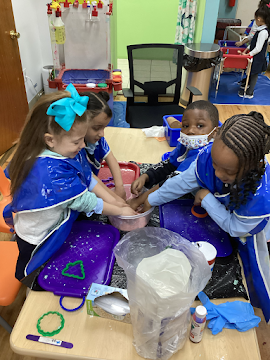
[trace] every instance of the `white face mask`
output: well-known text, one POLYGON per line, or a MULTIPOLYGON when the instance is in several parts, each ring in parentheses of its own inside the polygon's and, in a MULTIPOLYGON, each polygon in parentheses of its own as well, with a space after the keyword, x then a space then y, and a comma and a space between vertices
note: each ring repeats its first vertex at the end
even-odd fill
POLYGON ((196 149, 204 146, 208 144, 209 143, 208 138, 213 132, 216 128, 216 127, 208 134, 202 135, 198 135, 190 136, 180 132, 180 137, 178 140, 181 144, 185 146, 189 149, 196 149))

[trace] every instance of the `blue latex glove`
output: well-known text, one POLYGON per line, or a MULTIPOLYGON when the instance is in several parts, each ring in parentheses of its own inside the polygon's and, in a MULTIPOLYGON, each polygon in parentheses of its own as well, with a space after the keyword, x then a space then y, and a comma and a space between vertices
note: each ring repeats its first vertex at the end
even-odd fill
MULTIPOLYGON (((216 305, 212 303, 204 292, 200 292, 198 296, 203 305, 207 310, 207 315, 206 319, 210 320, 208 324, 208 328, 211 329, 213 335, 215 335, 222 331, 223 327, 232 329, 236 329, 241 332, 246 331, 254 327, 258 327, 259 322, 261 321, 260 317, 254 315, 254 311, 252 305, 249 303, 240 301, 228 302, 222 304, 216 305)), ((195 312, 195 308, 191 308, 192 315, 195 312)))

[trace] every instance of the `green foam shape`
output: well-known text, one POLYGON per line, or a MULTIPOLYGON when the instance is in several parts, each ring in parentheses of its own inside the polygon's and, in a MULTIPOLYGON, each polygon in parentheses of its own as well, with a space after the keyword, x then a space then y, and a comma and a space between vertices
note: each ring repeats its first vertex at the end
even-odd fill
POLYGON ((84 263, 80 260, 77 261, 68 263, 64 269, 62 271, 62 275, 65 276, 73 278, 82 279, 82 280, 85 279, 85 273, 83 264, 84 263), (72 266, 77 266, 75 265, 80 264, 80 268, 81 270, 82 276, 71 274, 66 273, 67 270, 72 266))
POLYGON ((37 329, 39 333, 43 336, 53 336, 57 334, 63 329, 65 321, 63 315, 60 313, 56 311, 49 311, 41 316, 38 320, 37 325, 37 329), (61 324, 60 325, 57 329, 52 331, 53 332, 46 332, 40 328, 40 323, 44 317, 49 315, 51 314, 55 314, 59 316, 61 320, 61 324))

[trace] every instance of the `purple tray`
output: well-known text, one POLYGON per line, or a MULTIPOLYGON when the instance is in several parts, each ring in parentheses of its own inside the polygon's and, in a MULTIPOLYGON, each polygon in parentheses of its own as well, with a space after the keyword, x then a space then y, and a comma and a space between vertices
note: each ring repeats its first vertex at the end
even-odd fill
MULTIPOLYGON (((92 283, 104 284, 108 285, 110 282, 115 258, 113 253, 113 249, 120 239, 120 234, 118 230, 112 226, 88 220, 75 221, 67 239, 61 247, 51 258, 38 277, 38 283, 43 289, 53 292, 55 295, 77 297, 82 297, 86 295, 92 283), (79 260, 82 260, 85 273, 85 280, 64 276, 62 273, 68 263, 73 263, 79 260)), ((81 266, 77 265, 69 268, 66 272, 78 276, 82 275, 80 267, 81 266)))
MULTIPOLYGON (((224 231, 213 221, 209 215, 204 218, 195 217, 191 212, 194 201, 190 199, 182 199, 180 200, 175 200, 159 207, 160 219, 160 227, 162 227, 175 232, 192 242, 199 241, 206 241, 212 244, 217 249, 217 257, 224 257, 229 256, 233 251, 228 234, 224 231)), ((198 209, 195 210, 199 213, 198 209)), ((202 212, 205 212, 204 208, 202 212)))

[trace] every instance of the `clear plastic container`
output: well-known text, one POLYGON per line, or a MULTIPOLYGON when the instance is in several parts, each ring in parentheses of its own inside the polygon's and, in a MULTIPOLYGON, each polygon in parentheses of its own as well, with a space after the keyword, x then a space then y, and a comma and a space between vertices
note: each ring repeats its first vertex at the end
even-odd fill
MULTIPOLYGON (((148 223, 150 219, 152 213, 154 209, 154 207, 151 208, 151 209, 146 212, 137 214, 138 215, 130 216, 108 216, 109 219, 112 225, 118 229, 124 231, 129 231, 145 227, 148 223)), ((136 197, 135 195, 131 193, 131 185, 129 184, 124 184, 124 187, 126 192, 126 196, 127 200, 136 197)))

